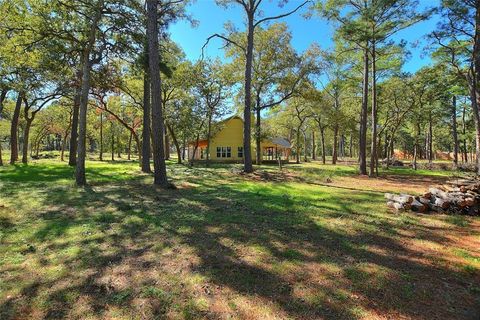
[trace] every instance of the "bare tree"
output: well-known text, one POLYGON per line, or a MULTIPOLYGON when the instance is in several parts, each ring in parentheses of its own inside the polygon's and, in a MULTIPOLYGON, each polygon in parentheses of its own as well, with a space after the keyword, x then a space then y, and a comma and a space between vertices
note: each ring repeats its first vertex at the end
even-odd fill
POLYGON ((286 13, 277 15, 260 18, 260 11, 259 7, 263 0, 217 0, 216 2, 221 5, 226 6, 233 4, 240 5, 243 10, 247 18, 246 47, 233 40, 228 36, 217 34, 210 36, 204 46, 205 47, 212 38, 216 37, 222 39, 227 42, 227 45, 234 45, 240 48, 245 54, 245 66, 244 89, 244 109, 243 116, 244 120, 243 137, 244 163, 244 170, 247 174, 253 172, 252 158, 251 153, 251 125, 252 91, 252 73, 253 61, 254 39, 254 32, 256 27, 266 22, 284 18, 296 12, 311 1, 305 1, 293 10, 286 13))

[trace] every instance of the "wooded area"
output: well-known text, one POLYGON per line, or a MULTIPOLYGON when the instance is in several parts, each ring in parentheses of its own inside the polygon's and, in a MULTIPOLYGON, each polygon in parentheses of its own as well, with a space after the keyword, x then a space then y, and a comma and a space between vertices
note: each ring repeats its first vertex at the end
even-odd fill
POLYGON ((96 153, 101 161, 109 151, 113 160, 122 156, 139 161, 143 172, 150 172, 149 160, 153 157, 155 184, 169 187, 164 163, 176 149, 178 162, 186 161, 185 149, 188 142, 211 136, 212 124, 229 114, 242 114, 244 119, 244 172, 253 172, 252 162, 261 163, 259 144, 262 137, 273 135, 287 137, 293 144, 297 162, 320 158, 325 162, 328 156, 334 165, 340 157, 358 159, 360 174, 377 176, 379 164, 388 166, 401 155, 410 161, 416 170, 418 159, 435 160, 438 152, 448 155, 454 166, 479 170, 480 135, 479 112, 480 54, 478 1, 442 1, 440 7, 430 7, 420 10, 416 1, 326 1, 301 3, 276 16, 265 16, 261 11, 262 0, 216 1, 221 6, 239 6, 244 10, 245 30, 229 27, 207 38, 199 61, 189 61, 178 45, 171 41, 168 31, 171 24, 184 19, 196 25, 195 17, 186 12, 188 1, 138 1, 134 0, 81 2, 73 1, 6 1, 1 2, 0 70, 1 106, 0 147, 9 149, 9 163, 24 162, 41 156, 42 151, 59 150, 63 161, 66 150, 69 155, 69 165, 76 166, 76 183, 85 186, 85 160, 88 153, 96 153), (429 35, 426 51, 434 62, 412 74, 401 71, 408 56, 408 44, 392 40, 396 33, 428 18, 433 14, 441 15, 441 22, 429 35), (315 43, 303 52, 297 52, 292 45, 292 35, 282 18, 301 14, 316 19, 327 19, 335 29, 334 47, 327 49, 315 43), (226 60, 207 58, 202 53, 216 38, 223 42, 226 60), (251 159, 252 141, 256 141, 255 159, 251 159))
POLYGON ((480 319, 480 0, 0 0, 0 319, 121 319, 342 319, 349 320, 396 319, 480 319))

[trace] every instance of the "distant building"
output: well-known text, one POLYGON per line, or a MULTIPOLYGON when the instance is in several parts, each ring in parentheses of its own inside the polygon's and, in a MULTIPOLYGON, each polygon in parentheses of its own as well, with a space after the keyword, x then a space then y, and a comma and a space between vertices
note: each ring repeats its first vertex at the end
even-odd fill
MULTIPOLYGON (((233 116, 215 124, 215 129, 210 140, 209 157, 212 161, 227 162, 242 162, 244 154, 243 147, 243 119, 238 116, 233 116)), ((278 161, 279 157, 283 161, 288 161, 291 151, 291 144, 287 139, 276 137, 277 138, 266 139, 261 142, 263 161, 278 161)), ((188 158, 191 159, 194 151, 195 153, 194 160, 205 160, 206 157, 208 141, 205 139, 188 142, 188 158)), ((253 161, 255 160, 255 147, 252 143, 251 153, 253 161)))

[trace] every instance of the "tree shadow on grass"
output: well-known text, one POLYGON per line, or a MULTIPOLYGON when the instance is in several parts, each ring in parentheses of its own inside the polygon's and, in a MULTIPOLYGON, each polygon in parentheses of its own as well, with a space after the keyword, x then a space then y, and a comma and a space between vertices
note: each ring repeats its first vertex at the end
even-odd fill
MULTIPOLYGON (((466 286, 479 280, 478 273, 460 273, 447 263, 434 263, 420 250, 415 250, 405 244, 406 238, 398 233, 399 221, 367 212, 358 212, 358 208, 372 200, 372 196, 361 193, 349 193, 340 199, 321 190, 323 200, 313 204, 313 212, 300 209, 312 201, 308 194, 291 196, 286 186, 259 185, 254 191, 227 184, 193 177, 189 180, 198 184, 198 188, 163 191, 137 181, 127 182, 94 183, 89 189, 73 191, 69 187, 48 186, 41 196, 40 210, 32 216, 39 224, 15 225, 19 232, 31 227, 27 241, 35 246, 35 252, 24 253, 24 259, 31 264, 22 265, 23 270, 0 277, 6 283, 5 292, 15 292, 14 285, 23 287, 18 293, 0 297, 0 319, 35 317, 45 319, 119 316, 153 318, 171 317, 198 318, 224 318, 228 316, 244 318, 263 318, 269 315, 305 319, 323 318, 336 319, 354 319, 373 315, 424 319, 439 318, 474 319, 478 316, 479 296, 467 291, 466 286), (35 281, 33 276, 35 265, 41 265, 47 272, 35 281), (354 229, 345 229, 343 224, 334 224, 354 219, 354 229)), ((445 235, 449 230, 424 226, 420 223, 411 223, 409 233, 443 246, 451 246, 451 239, 445 235)), ((6 241, 13 247, 12 243, 20 240, 7 237, 6 241)))

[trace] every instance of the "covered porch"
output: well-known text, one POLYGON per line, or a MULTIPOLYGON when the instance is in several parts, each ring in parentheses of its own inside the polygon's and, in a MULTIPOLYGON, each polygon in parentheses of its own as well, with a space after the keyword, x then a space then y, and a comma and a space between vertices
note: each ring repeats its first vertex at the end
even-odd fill
POLYGON ((270 162, 268 161, 276 162, 280 161, 284 162, 288 162, 291 152, 291 145, 289 141, 283 138, 272 138, 274 139, 264 140, 261 144, 261 148, 262 162, 270 162))

